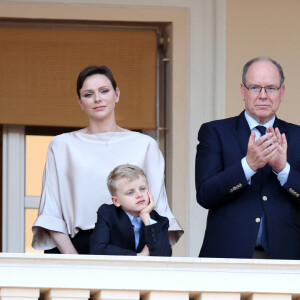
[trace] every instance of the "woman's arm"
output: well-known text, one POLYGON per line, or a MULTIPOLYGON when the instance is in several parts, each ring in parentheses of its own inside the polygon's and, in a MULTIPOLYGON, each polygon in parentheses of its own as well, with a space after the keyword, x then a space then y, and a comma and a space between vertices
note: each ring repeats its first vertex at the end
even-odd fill
POLYGON ((172 245, 176 244, 179 239, 183 233, 183 231, 180 225, 172 213, 169 206, 165 188, 164 179, 164 166, 165 164, 163 156, 155 140, 151 139, 145 158, 144 170, 147 176, 148 183, 153 195, 154 200, 155 204, 155 209, 160 215, 168 218, 170 226, 169 229, 169 238, 172 245))
POLYGON ((70 238, 67 234, 56 231, 48 230, 51 237, 62 254, 78 254, 78 253, 72 243, 70 238))
MULTIPOLYGON (((57 162, 58 158, 56 154, 61 152, 60 149, 61 137, 54 137, 49 144, 46 163, 43 174, 43 183, 38 216, 32 228, 33 234, 33 239, 32 244, 33 248, 41 250, 47 250, 58 246, 59 250, 63 253, 65 253, 59 248, 62 243, 62 248, 64 248, 64 243, 60 242, 60 238, 58 236, 58 241, 54 241, 50 232, 68 235, 68 227, 63 217, 62 207, 61 205, 60 198, 61 193, 59 183, 62 179, 58 175, 62 173, 58 168, 57 162)), ((66 243, 70 244, 70 241, 66 243)), ((70 208, 71 212, 72 208, 70 208)))

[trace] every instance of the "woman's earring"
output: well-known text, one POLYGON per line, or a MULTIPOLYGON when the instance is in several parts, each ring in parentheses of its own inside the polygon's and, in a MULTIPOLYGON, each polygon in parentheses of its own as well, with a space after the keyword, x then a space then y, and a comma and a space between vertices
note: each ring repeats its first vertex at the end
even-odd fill
POLYGON ((84 110, 85 110, 84 106, 81 106, 81 109, 84 110))
POLYGON ((119 98, 116 98, 115 102, 118 102, 119 100, 119 98))

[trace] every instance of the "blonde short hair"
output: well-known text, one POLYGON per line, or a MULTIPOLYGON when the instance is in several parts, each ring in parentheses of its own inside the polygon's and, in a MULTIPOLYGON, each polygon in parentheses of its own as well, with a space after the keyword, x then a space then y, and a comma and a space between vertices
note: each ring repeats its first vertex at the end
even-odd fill
POLYGON ((107 186, 111 195, 114 196, 116 195, 117 191, 116 183, 118 179, 124 178, 128 179, 130 181, 137 179, 139 176, 143 176, 147 183, 147 178, 145 172, 140 167, 133 165, 128 164, 124 164, 116 167, 111 171, 107 179, 107 186))

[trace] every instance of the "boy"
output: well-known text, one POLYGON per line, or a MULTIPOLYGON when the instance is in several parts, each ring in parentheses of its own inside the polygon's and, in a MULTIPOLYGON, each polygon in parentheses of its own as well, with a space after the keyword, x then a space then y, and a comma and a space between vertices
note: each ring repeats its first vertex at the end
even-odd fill
POLYGON ((148 185, 145 173, 141 168, 133 165, 126 164, 116 167, 109 175, 107 181, 107 185, 112 197, 113 205, 103 204, 99 209, 97 213, 98 217, 94 230, 90 238, 90 254, 110 255, 155 256, 172 256, 172 251, 168 237, 168 232, 169 222, 167 218, 159 215, 154 209, 155 208, 153 197, 148 185))

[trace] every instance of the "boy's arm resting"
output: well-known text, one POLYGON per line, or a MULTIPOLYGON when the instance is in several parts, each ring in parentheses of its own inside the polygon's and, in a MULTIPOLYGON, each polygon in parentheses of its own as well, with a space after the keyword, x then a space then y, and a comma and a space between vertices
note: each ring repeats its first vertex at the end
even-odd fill
POLYGON ((169 242, 168 232, 169 222, 167 218, 165 217, 159 216, 154 210, 152 215, 156 214, 154 219, 158 222, 156 224, 145 226, 145 238, 146 244, 149 248, 150 256, 171 256, 172 254, 172 250, 171 246, 169 242))
POLYGON ((150 254, 149 249, 147 245, 145 245, 142 251, 138 253, 137 252, 137 256, 150 256, 150 254))
POLYGON ((98 218, 96 223, 95 228, 90 238, 90 254, 105 255, 120 255, 137 256, 136 252, 128 249, 126 249, 110 244, 110 239, 111 241, 110 234, 111 234, 109 225, 106 222, 98 213, 98 218))

